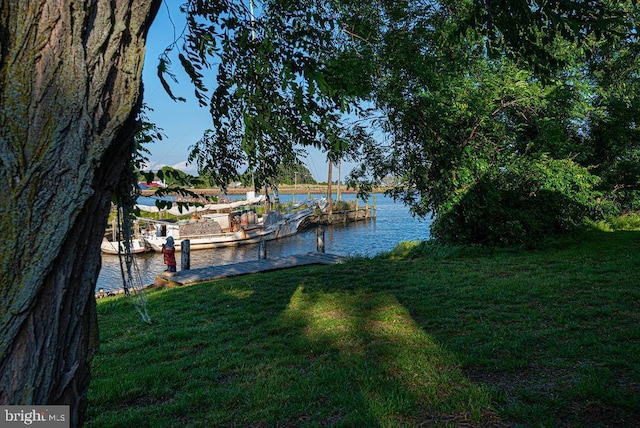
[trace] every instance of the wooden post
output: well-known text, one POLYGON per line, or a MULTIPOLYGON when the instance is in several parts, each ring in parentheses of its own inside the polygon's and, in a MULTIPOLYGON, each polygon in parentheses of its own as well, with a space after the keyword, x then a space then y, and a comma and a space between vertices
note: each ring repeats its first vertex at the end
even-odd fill
POLYGON ((266 242, 265 240, 261 240, 259 243, 258 250, 258 259, 261 259, 266 260, 267 256, 266 242))
POLYGON ((329 217, 331 217, 333 213, 332 187, 332 165, 333 165, 331 160, 329 160, 328 169, 328 175, 327 196, 328 200, 327 213, 329 217))
POLYGON ((118 241, 119 227, 118 227, 116 218, 114 218, 112 222, 112 241, 116 246, 118 245, 118 241))
POLYGON ((316 229, 317 246, 317 250, 318 252, 325 253, 325 246, 324 227, 320 225, 318 225, 316 229))
POLYGON ((181 242, 181 271, 190 270, 190 240, 184 240, 182 241, 181 242))
POLYGON ((338 162, 338 171, 337 190, 337 201, 340 201, 341 199, 341 158, 338 162))
POLYGON ((359 199, 356 195, 355 206, 355 221, 357 222, 359 219, 359 199))
POLYGON ((374 199, 373 216, 375 218, 377 218, 377 197, 378 196, 374 195, 374 199))

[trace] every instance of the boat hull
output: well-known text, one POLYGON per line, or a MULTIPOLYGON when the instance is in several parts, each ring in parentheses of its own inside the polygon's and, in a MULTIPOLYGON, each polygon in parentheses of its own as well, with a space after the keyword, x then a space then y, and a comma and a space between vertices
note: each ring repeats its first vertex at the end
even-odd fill
MULTIPOLYGON (((220 248, 252 244, 258 243, 262 241, 275 239, 275 231, 270 230, 264 231, 248 233, 243 233, 243 231, 218 235, 202 236, 185 236, 181 237, 175 241, 174 245, 176 252, 182 251, 181 242, 185 240, 190 240, 190 250, 196 250, 220 248)), ((155 252, 162 252, 162 246, 166 241, 166 237, 151 237, 146 240, 148 244, 155 252)))
POLYGON ((286 237, 298 233, 300 226, 314 213, 314 209, 307 209, 279 217, 271 223, 242 229, 235 232, 225 232, 216 234, 180 235, 180 229, 178 225, 165 225, 165 234, 159 237, 157 232, 145 236, 146 243, 154 252, 162 252, 162 245, 166 242, 166 238, 172 235, 176 252, 181 251, 181 241, 190 240, 190 250, 210 249, 253 244, 286 237))
MULTIPOLYGON (((103 253, 116 255, 125 252, 125 246, 123 241, 119 241, 115 242, 103 239, 101 246, 101 250, 103 253)), ((136 254, 143 253, 149 251, 149 247, 146 245, 146 241, 142 239, 133 239, 130 245, 131 253, 136 254)))

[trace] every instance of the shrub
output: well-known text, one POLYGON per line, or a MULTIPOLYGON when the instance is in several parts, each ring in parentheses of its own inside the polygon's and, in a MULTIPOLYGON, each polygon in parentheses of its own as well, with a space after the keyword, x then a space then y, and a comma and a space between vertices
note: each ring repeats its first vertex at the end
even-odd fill
POLYGON ((585 220, 598 220, 613 209, 612 204, 606 201, 594 188, 600 180, 585 168, 568 159, 557 160, 542 157, 533 162, 515 158, 508 166, 490 170, 470 188, 451 203, 449 209, 440 213, 432 225, 432 237, 450 244, 467 243, 476 243, 501 246, 514 245, 534 246, 549 237, 569 232, 583 226, 585 220))
POLYGON ((618 216, 608 219, 608 223, 612 230, 625 230, 629 231, 631 230, 635 231, 640 230, 640 213, 635 212, 631 212, 624 215, 618 216))

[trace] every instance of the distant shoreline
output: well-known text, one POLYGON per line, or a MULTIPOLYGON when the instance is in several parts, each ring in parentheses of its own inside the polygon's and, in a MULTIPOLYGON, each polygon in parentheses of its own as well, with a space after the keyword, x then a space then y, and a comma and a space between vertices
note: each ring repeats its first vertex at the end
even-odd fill
MULTIPOLYGON (((305 194, 309 193, 316 194, 325 194, 327 191, 327 185, 298 185, 294 187, 293 185, 279 185, 278 190, 279 194, 305 194)), ((219 189, 188 189, 194 192, 205 195, 233 195, 244 194, 253 190, 249 187, 230 187, 224 192, 219 189)), ((340 192, 344 194, 354 194, 358 191, 352 188, 348 189, 342 184, 340 187, 340 192)), ((155 189, 145 189, 140 192, 144 196, 150 196, 155 193, 155 189)), ((382 193, 388 189, 386 188, 374 188, 371 193, 382 193)), ((335 194, 337 191, 337 187, 335 184, 331 189, 335 194)), ((273 195, 273 189, 269 187, 269 193, 273 195)))

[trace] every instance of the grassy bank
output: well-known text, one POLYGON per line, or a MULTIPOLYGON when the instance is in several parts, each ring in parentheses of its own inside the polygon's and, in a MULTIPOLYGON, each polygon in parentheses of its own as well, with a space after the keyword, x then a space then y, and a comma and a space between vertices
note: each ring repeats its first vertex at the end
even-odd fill
POLYGON ((534 252, 402 246, 386 257, 353 260, 338 266, 314 266, 236 278, 186 287, 155 290, 148 292, 148 309, 154 324, 143 324, 129 301, 122 297, 103 299, 98 304, 102 348, 94 359, 88 418, 88 426, 445 426, 637 426, 640 416, 640 232, 593 232, 579 239, 534 252))

